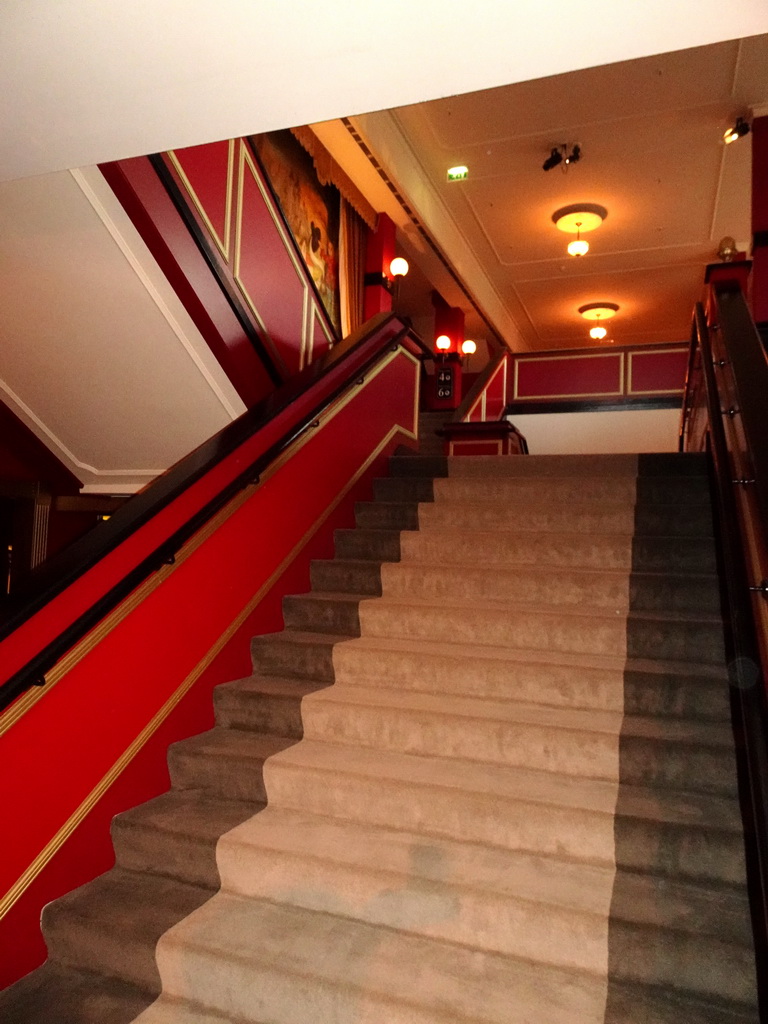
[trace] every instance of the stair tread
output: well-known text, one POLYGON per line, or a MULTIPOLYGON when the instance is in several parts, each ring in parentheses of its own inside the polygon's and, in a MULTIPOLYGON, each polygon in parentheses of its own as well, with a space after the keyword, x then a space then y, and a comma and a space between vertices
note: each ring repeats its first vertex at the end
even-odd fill
POLYGON ((178 742, 170 748, 175 756, 197 756, 234 758, 261 763, 269 757, 285 749, 286 745, 296 744, 295 739, 256 732, 250 730, 232 729, 218 726, 203 733, 178 742))
POLYGON ((492 698, 406 691, 337 683, 331 687, 316 693, 307 708, 319 703, 360 708, 365 707, 422 713, 431 716, 443 716, 509 723, 526 724, 569 731, 603 733, 614 736, 646 738, 669 742, 732 749, 732 733, 729 725, 686 720, 670 720, 647 716, 627 715, 620 711, 564 708, 518 701, 513 698, 502 700, 492 698))
MULTIPOLYGON (((609 614, 603 607, 563 606, 509 599, 498 600, 482 597, 467 600, 453 596, 449 599, 417 597, 389 596, 385 593, 381 596, 355 597, 360 604, 361 610, 374 604, 381 607, 427 609, 454 610, 459 611, 485 609, 502 612, 511 608, 517 608, 519 613, 537 614, 559 620, 570 618, 577 619, 602 619, 612 622, 616 622, 618 611, 609 614)), ((649 622, 702 623, 720 626, 722 620, 717 616, 696 611, 662 610, 640 610, 632 609, 626 614, 630 620, 649 622)), ((337 595, 331 594, 317 594, 319 600, 332 602, 337 595)), ((339 595, 345 600, 348 595, 339 595)))
MULTIPOLYGON (((549 575, 556 578, 562 576, 607 577, 629 583, 627 569, 611 567, 597 568, 586 566, 556 566, 552 565, 534 566, 529 563, 512 564, 477 561, 470 565, 455 566, 451 561, 439 562, 431 558, 410 558, 406 561, 390 564, 397 571, 401 569, 416 569, 453 571, 462 575, 475 572, 485 574, 492 571, 495 575, 513 576, 518 575, 549 575)), ((682 580, 693 583, 716 583, 718 579, 716 572, 686 571, 675 567, 667 571, 643 569, 637 570, 633 569, 631 574, 632 580, 682 580)), ((345 564, 370 566, 371 562, 338 559, 345 564)))
POLYGON ((216 688, 217 696, 232 693, 247 693, 255 696, 262 695, 276 697, 282 697, 293 700, 300 700, 306 695, 328 686, 330 683, 269 674, 263 674, 254 672, 251 676, 221 684, 216 688))
MULTIPOLYGON (((435 535, 448 539, 470 536, 483 540, 502 537, 514 538, 519 537, 529 544, 533 538, 540 538, 542 543, 551 544, 554 537, 583 544, 585 536, 589 537, 591 543, 602 543, 606 546, 617 540, 631 541, 637 536, 634 529, 592 532, 559 529, 555 530, 529 529, 522 523, 508 526, 504 524, 492 529, 482 527, 455 525, 423 528, 419 531, 402 531, 413 537, 417 535, 429 537, 435 535)), ((712 534, 695 534, 682 537, 672 534, 653 534, 651 535, 640 535, 641 539, 671 542, 683 546, 697 542, 712 544, 712 534)), ((363 528, 359 532, 368 533, 389 533, 401 531, 363 528)))
MULTIPOLYGON (((584 668, 600 668, 617 671, 631 671, 654 674, 670 674, 681 677, 702 678, 727 685, 727 672, 724 666, 700 662, 629 658, 622 655, 587 655, 560 651, 538 650, 468 643, 452 644, 424 639, 414 640, 402 638, 364 635, 360 637, 338 637, 345 645, 389 651, 402 651, 430 656, 443 656, 449 653, 451 657, 465 658, 473 662, 480 659, 510 661, 520 664, 551 664, 575 669, 584 668)), ((329 639, 321 634, 322 639, 329 639)))
POLYGON ((130 871, 116 867, 48 905, 45 911, 46 917, 59 919, 75 917, 88 922, 91 928, 104 930, 123 939, 144 940, 149 934, 157 937, 189 914, 210 897, 210 890, 195 884, 162 876, 130 871))
MULTIPOLYGON (((608 780, 576 777, 517 767, 369 749, 305 739, 275 756, 270 763, 272 771, 283 766, 315 773, 344 773, 370 779, 378 788, 385 784, 426 786, 444 790, 471 792, 491 798, 582 809, 612 816, 616 808, 617 784, 608 780)), ((697 825, 705 823, 712 829, 740 833, 741 823, 738 802, 729 797, 622 784, 620 815, 670 824, 697 825)))
MULTIPOLYGON (((225 886, 232 890, 232 874, 227 870, 230 857, 241 870, 252 847, 280 857, 289 855, 383 876, 382 891, 422 894, 426 886, 439 891, 458 887, 544 906, 557 906, 603 919, 608 915, 633 923, 657 925, 675 931, 713 935, 749 947, 751 940, 748 925, 749 905, 746 893, 741 887, 657 878, 642 873, 621 870, 621 906, 616 907, 616 866, 581 862, 542 854, 504 850, 481 843, 432 837, 427 844, 420 833, 389 827, 356 824, 309 813, 270 807, 258 817, 228 833, 219 850, 225 886), (386 883, 392 875, 407 879, 407 885, 386 883)), ((257 872, 246 866, 247 877, 258 887, 257 872)), ((293 902, 294 894, 288 894, 276 901, 293 902)))
POLYGON ((161 831, 177 837, 195 838, 215 843, 221 835, 238 825, 264 807, 263 803, 215 798, 203 790, 173 790, 118 815, 113 821, 118 829, 137 827, 161 831))
POLYGON ((120 1024, 131 1024, 152 1001, 154 994, 119 979, 64 966, 49 960, 11 988, 0 993, 0 1018, 10 1024, 120 1024))
MULTIPOLYGON (((171 972, 177 948, 208 962, 213 958, 236 963, 241 974, 254 979, 249 1005, 254 1015, 263 1015, 262 1007, 276 997, 267 979, 289 978, 290 1006, 285 1008, 285 1021, 303 1018, 312 1008, 317 1019, 379 1019, 454 1024, 458 1019, 467 1024, 508 1024, 511 1006, 536 1006, 544 1019, 569 1024, 599 1019, 604 999, 604 981, 595 976, 524 961, 318 911, 312 911, 221 892, 179 930, 163 938, 159 953, 171 972), (379 1008, 378 1016, 370 1016, 371 1003, 379 1008), (337 1015, 329 1015, 329 1000, 337 1015)), ((223 997, 227 1012, 237 1018, 241 995, 231 989, 231 978, 220 985, 214 975, 203 984, 215 988, 218 1006, 223 997)), ((202 996, 203 983, 189 979, 202 996)))

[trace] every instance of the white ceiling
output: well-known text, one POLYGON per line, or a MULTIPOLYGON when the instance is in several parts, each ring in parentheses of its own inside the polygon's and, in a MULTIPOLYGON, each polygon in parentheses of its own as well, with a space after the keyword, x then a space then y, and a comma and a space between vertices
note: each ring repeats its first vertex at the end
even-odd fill
POLYGON ((768 35, 764 35, 579 71, 355 118, 355 125, 417 215, 449 257, 499 333, 512 348, 549 349, 590 344, 585 324, 575 311, 584 303, 608 299, 621 305, 612 340, 628 344, 686 339, 692 307, 700 295, 705 264, 714 260, 719 238, 730 234, 747 248, 750 240, 750 137, 726 148, 721 135, 736 116, 768 104, 768 35), (550 217, 558 207, 577 202, 599 203, 609 210, 604 225, 587 237, 592 246, 588 255, 577 260, 564 253, 569 237, 556 229, 550 217), (565 173, 559 167, 545 173, 540 167, 554 145, 580 143, 584 158, 565 173), (466 182, 447 183, 446 168, 463 163, 471 169, 466 182))
POLYGON ((4 98, 0 155, 0 181, 400 105, 647 55, 768 31, 768 9, 764 0, 587 0, 476 0, 466 7, 439 0, 391 0, 385 5, 349 0, 291 0, 98 0, 6 0, 0 6, 0 95, 4 98))

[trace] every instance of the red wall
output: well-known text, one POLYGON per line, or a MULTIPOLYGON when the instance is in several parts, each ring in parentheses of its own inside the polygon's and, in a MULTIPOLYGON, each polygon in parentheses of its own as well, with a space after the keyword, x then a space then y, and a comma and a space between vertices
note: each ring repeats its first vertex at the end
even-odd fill
MULTIPOLYGON (((31 691, 0 715, 0 781, 6 824, 0 873, 0 946, 9 952, 2 958, 0 983, 6 985, 41 962, 45 952, 38 926, 42 905, 108 868, 113 863, 108 824, 114 814, 167 789, 166 745, 212 725, 211 687, 249 673, 249 636, 281 628, 282 594, 307 590, 309 559, 332 555, 332 529, 353 524, 354 501, 368 496, 372 476, 383 472, 387 456, 399 442, 413 438, 418 365, 402 351, 388 354, 363 383, 324 414, 319 427, 293 444, 292 456, 256 487, 234 500, 213 533, 204 529, 181 550, 174 565, 165 567, 130 598, 96 647, 80 644, 80 657, 50 674, 45 688, 31 691)), ((198 482, 32 620, 0 645, 4 680, 45 638, 150 547, 187 517, 228 474, 236 473, 285 429, 285 413, 229 457, 198 482)), ((317 392, 302 399, 315 404, 317 392)))

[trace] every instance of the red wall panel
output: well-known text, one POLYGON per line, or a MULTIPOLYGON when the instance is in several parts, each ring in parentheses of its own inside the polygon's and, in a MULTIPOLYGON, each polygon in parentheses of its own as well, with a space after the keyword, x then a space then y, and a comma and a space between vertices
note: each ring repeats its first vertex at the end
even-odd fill
POLYGON ((308 288, 303 273, 291 251, 285 235, 280 231, 259 186, 259 173, 243 145, 240 168, 240 187, 234 271, 236 280, 270 339, 272 348, 287 377, 295 374, 303 365, 304 315, 308 288))
POLYGON ((235 140, 230 140, 176 150, 170 155, 177 168, 191 198, 204 218, 210 233, 218 245, 224 257, 228 257, 231 225, 235 140))
POLYGON ((628 370, 627 393, 631 395, 667 393, 666 394, 681 392, 684 384, 688 360, 688 350, 682 347, 676 350, 664 351, 632 352, 628 354, 629 362, 628 370))
MULTIPOLYGON (((168 784, 164 752, 168 742, 211 726, 210 688, 217 683, 247 674, 249 635, 280 628, 280 598, 284 593, 307 588, 309 558, 330 555, 333 526, 351 524, 354 501, 365 495, 371 476, 382 469, 386 456, 400 441, 413 436, 417 366, 403 353, 388 356, 346 403, 340 400, 322 419, 320 427, 295 443, 291 457, 249 494, 220 525, 167 569, 161 582, 54 685, 49 685, 18 720, 11 722, 12 706, 0 720, 10 724, 0 736, 0 776, 7 822, 12 822, 0 871, 0 900, 36 862, 65 824, 85 806, 87 812, 69 839, 53 844, 54 856, 10 904, 0 924, 0 940, 15 953, 3 962, 6 983, 38 964, 43 954, 38 928, 41 905, 108 867, 111 861, 107 824, 114 813, 163 791, 168 784), (220 638, 245 614, 245 619, 176 707, 141 747, 134 740, 204 663, 220 638), (127 762, 95 802, 88 799, 124 758, 127 762)), ((119 557, 110 571, 121 571, 119 557)))
POLYGON ((574 398, 584 396, 608 396, 621 394, 623 381, 622 355, 618 353, 590 354, 569 357, 521 358, 516 360, 516 398, 574 398))

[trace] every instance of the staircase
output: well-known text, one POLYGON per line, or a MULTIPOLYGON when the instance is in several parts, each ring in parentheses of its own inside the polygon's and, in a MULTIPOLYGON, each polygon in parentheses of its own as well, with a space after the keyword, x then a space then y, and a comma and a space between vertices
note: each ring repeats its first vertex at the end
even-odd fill
POLYGON ((139 1024, 653 1024, 740 1024, 759 1020, 705 461, 696 455, 491 458, 394 458, 391 478, 376 481, 376 501, 358 506, 356 530, 338 532, 336 560, 313 564, 313 592, 285 600, 285 631, 253 639, 254 675, 217 690, 217 728, 170 749, 172 792, 114 820, 116 869, 45 909, 49 962, 0 998, 0 1020, 120 1024, 134 1019, 162 987, 163 995, 138 1017, 139 1024))

